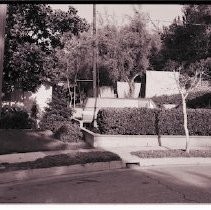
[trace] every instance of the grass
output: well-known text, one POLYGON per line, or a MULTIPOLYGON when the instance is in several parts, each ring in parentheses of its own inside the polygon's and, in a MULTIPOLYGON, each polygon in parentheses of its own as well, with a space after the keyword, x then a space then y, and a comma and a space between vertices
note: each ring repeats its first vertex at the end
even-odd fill
POLYGON ((58 166, 67 166, 79 164, 93 163, 96 162, 104 162, 117 161, 121 160, 119 156, 113 153, 106 151, 93 151, 91 152, 75 152, 68 154, 61 154, 57 155, 47 156, 43 158, 40 158, 34 161, 15 163, 1 163, 0 165, 2 169, 0 169, 1 172, 11 171, 18 170, 23 170, 41 168, 46 168, 58 166))
POLYGON ((19 153, 33 152, 44 151, 48 151, 65 150, 70 149, 85 148, 89 148, 86 144, 82 142, 78 143, 65 143, 61 141, 55 139, 48 136, 42 135, 41 133, 33 131, 9 129, 8 130, 4 129, 0 129, 0 155, 4 154, 19 153))
POLYGON ((185 151, 177 149, 178 150, 159 150, 141 151, 131 152, 131 154, 139 157, 140 158, 146 159, 147 158, 169 158, 190 157, 201 157, 205 158, 207 157, 211 157, 211 150, 190 150, 189 154, 188 152, 187 154, 185 151))

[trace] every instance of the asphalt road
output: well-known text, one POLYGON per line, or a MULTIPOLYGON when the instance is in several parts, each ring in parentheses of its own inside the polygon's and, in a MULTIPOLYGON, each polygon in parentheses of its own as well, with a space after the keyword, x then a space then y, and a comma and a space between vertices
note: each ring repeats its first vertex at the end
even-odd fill
POLYGON ((56 177, 49 179, 44 179, 14 183, 0 184, 0 203, 90 203, 171 203, 211 203, 211 163, 210 165, 188 166, 149 167, 144 169, 128 169, 103 172, 98 172, 86 174, 74 175, 68 175, 56 177))

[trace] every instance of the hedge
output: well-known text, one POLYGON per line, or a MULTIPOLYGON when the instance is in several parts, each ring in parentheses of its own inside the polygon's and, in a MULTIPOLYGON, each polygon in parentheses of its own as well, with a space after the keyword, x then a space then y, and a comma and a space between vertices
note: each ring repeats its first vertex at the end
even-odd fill
MULTIPOLYGON (((172 110, 163 109, 157 110, 159 109, 137 108, 113 108, 111 109, 103 109, 98 112, 97 120, 98 126, 100 133, 105 134, 137 135, 185 135, 183 124, 183 114, 182 109, 170 109, 172 110)), ((188 126, 190 135, 198 135, 207 136, 211 135, 211 109, 187 109, 188 117, 188 126)))
MULTIPOLYGON (((182 109, 173 109, 169 110, 163 110, 159 113, 158 118, 158 126, 159 134, 164 135, 183 135, 185 134, 183 124, 183 114, 182 109)), ((192 135, 200 135, 204 136, 207 135, 211 135, 211 110, 207 109, 189 109, 187 110, 188 120, 188 124, 189 134, 192 135)))
POLYGON ((152 135, 156 134, 156 111, 158 110, 143 108, 110 108, 108 109, 103 109, 99 110, 97 117, 97 119, 98 127, 101 133, 106 134, 112 134, 133 135, 152 135))

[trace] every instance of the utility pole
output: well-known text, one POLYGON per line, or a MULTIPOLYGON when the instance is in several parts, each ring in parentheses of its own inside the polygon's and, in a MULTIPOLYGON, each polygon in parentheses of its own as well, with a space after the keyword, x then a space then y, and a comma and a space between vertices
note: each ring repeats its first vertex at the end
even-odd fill
POLYGON ((1 117, 2 103, 2 91, 3 75, 3 71, 4 57, 4 53, 5 37, 5 29, 6 19, 7 5, 5 4, 0 4, 0 115, 1 117))
POLYGON ((96 80, 96 76, 97 60, 97 50, 96 35, 96 6, 97 5, 93 4, 93 97, 97 97, 97 93, 96 80))

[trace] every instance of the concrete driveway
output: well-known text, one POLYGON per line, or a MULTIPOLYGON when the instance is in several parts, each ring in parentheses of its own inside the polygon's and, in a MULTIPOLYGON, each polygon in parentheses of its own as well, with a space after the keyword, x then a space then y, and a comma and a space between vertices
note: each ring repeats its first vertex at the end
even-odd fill
POLYGON ((86 174, 60 176, 49 179, 43 179, 31 181, 15 183, 3 184, 0 185, 0 202, 3 203, 211 203, 211 163, 210 165, 186 166, 151 167, 132 169, 123 169, 107 172, 98 172, 86 174))

